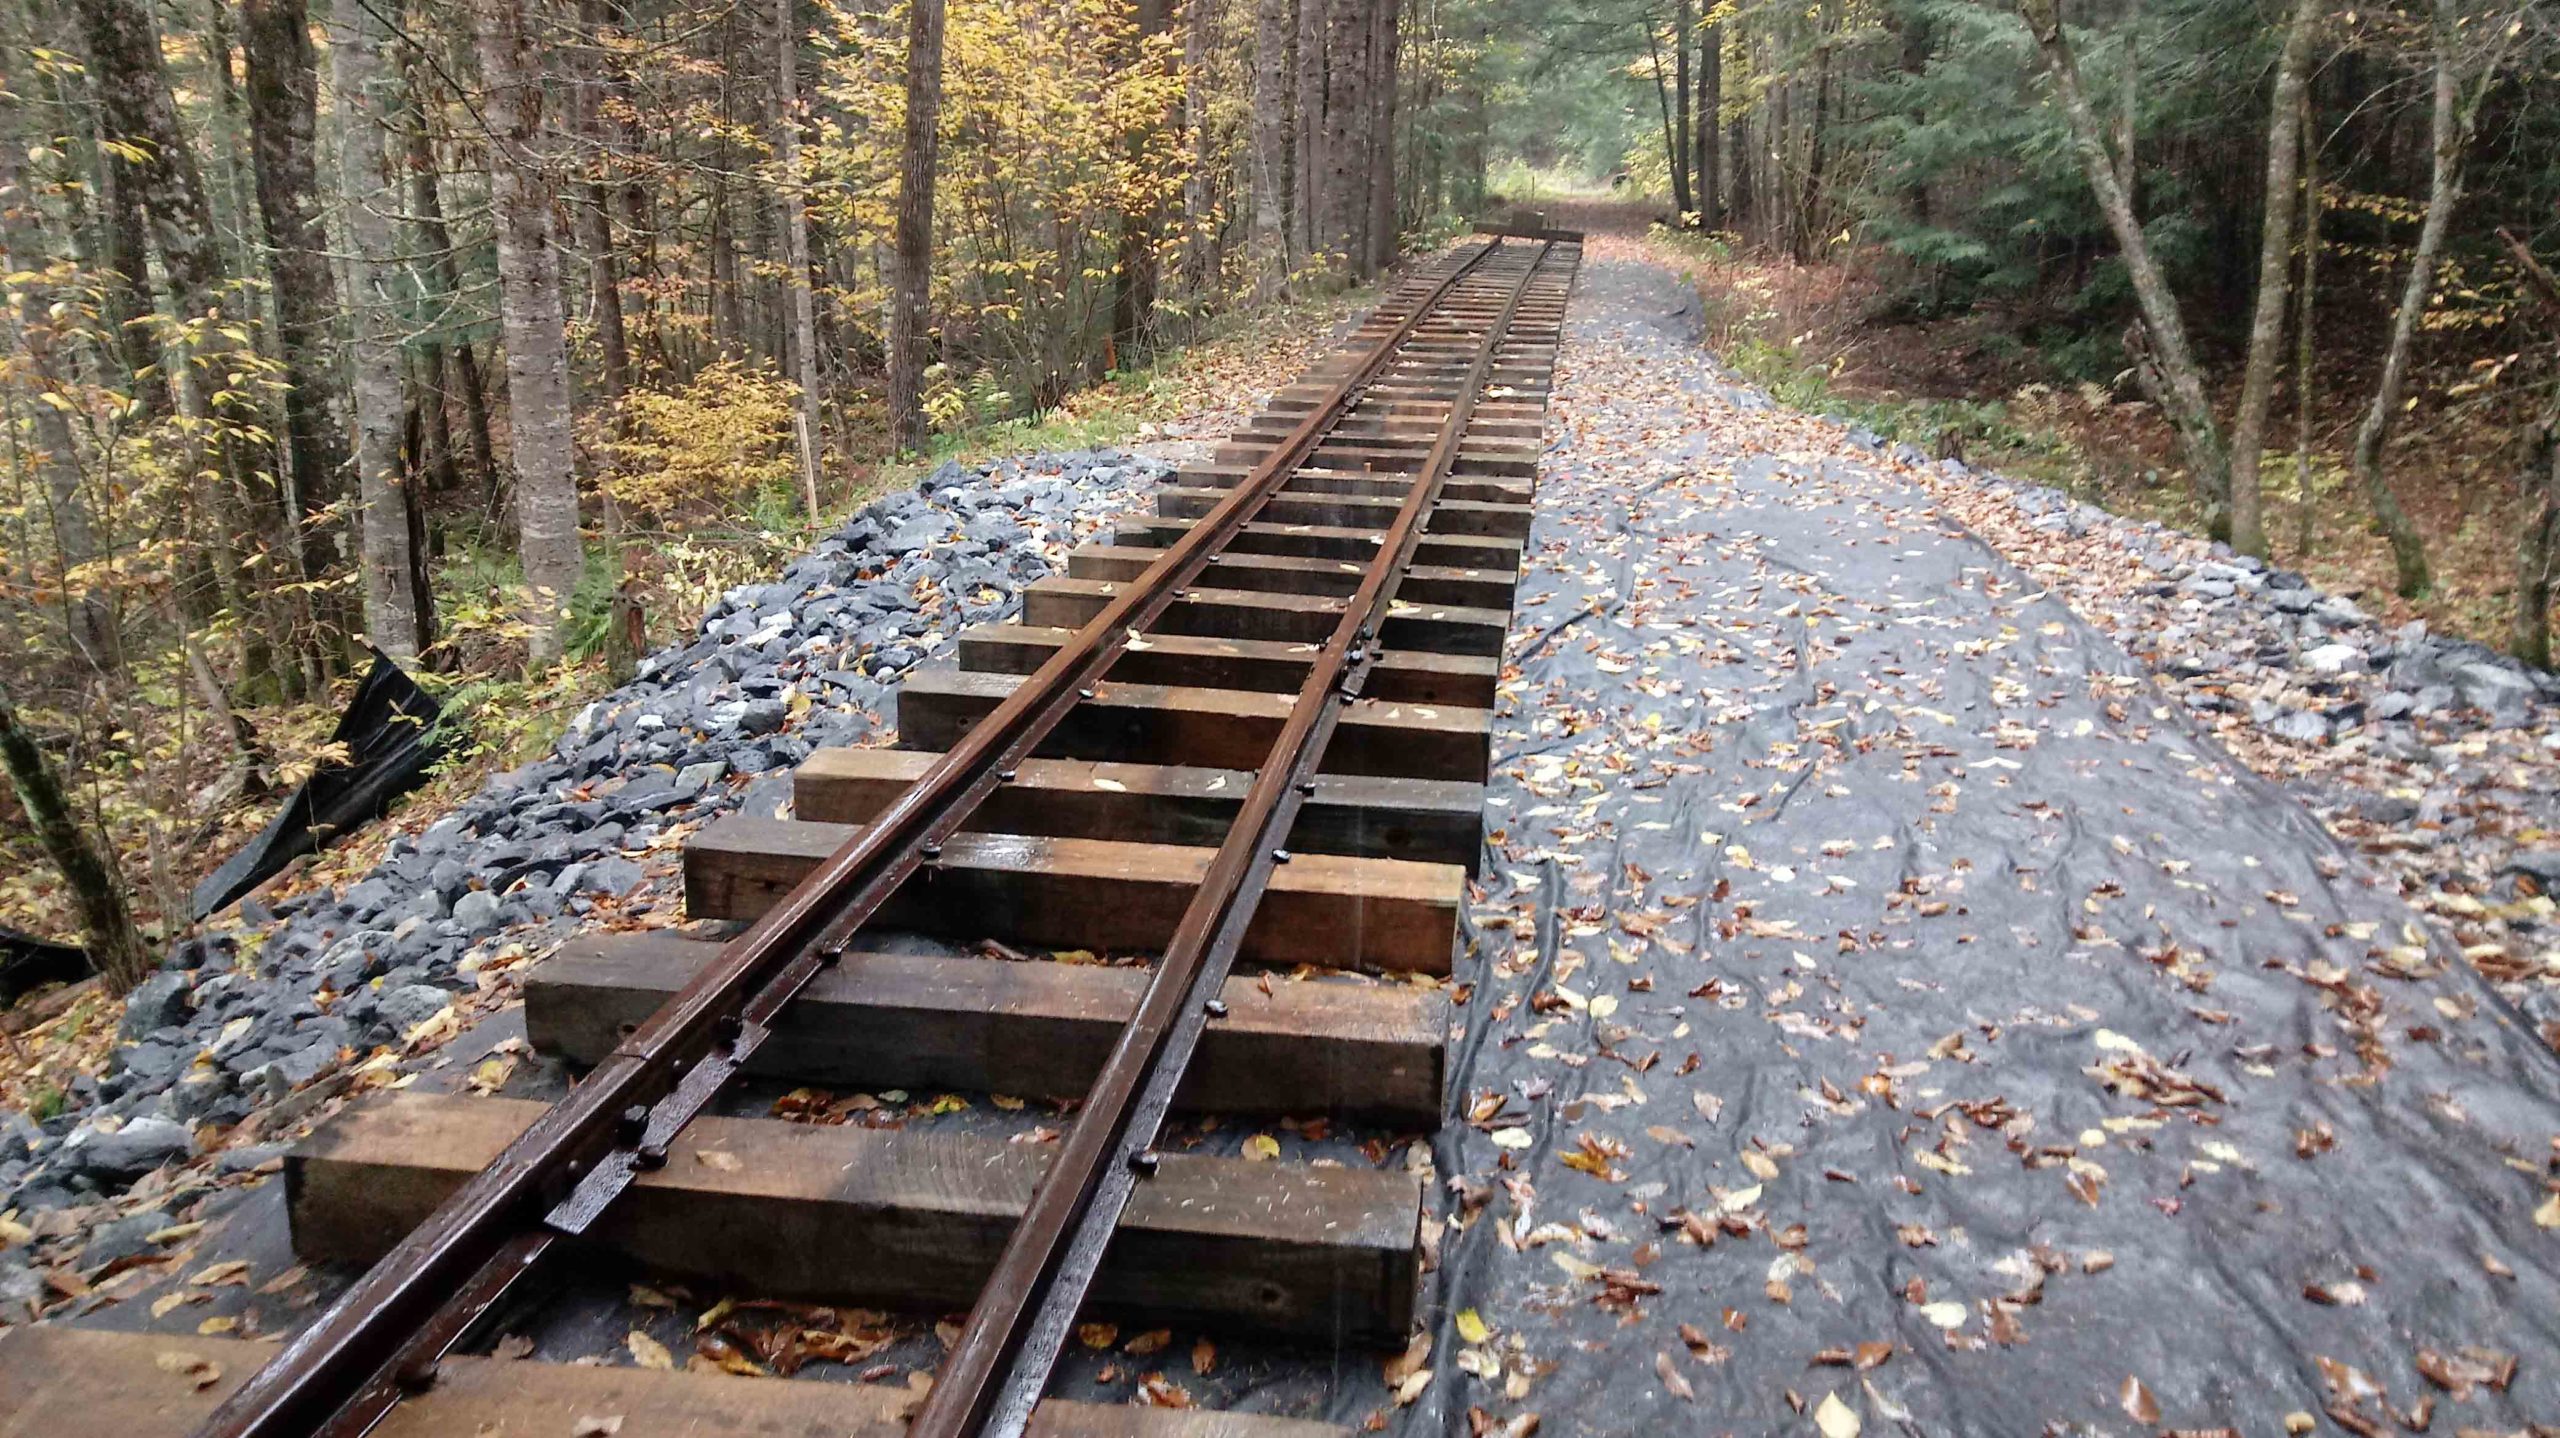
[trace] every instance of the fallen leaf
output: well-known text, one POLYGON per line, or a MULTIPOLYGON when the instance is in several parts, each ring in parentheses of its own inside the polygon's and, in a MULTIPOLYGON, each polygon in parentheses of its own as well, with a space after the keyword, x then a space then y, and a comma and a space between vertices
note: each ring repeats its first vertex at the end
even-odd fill
POLYGON ((155 1355, 155 1365, 160 1371, 185 1376, 199 1392, 219 1381, 223 1371, 219 1364, 200 1355, 182 1350, 163 1350, 155 1355))
POLYGON ((2160 1421, 2161 1411, 2156 1398, 2137 1376, 2128 1375, 2120 1386, 2119 1404, 2126 1415, 2141 1424, 2155 1424, 2160 1421))
POLYGON ((673 1371, 676 1366, 668 1349, 660 1342, 645 1332, 635 1329, 626 1333, 625 1346, 639 1367, 659 1371, 673 1371))
POLYGON ((1476 1309, 1467 1307, 1456 1315, 1455 1326, 1459 1335, 1464 1342, 1471 1344, 1482 1344, 1490 1335, 1490 1329, 1476 1309))
POLYGON ((1824 1438, 1857 1438, 1863 1427, 1857 1413, 1839 1399, 1836 1393, 1827 1393, 1815 1413, 1817 1428, 1824 1438))
POLYGON ((1696 1397, 1695 1390, 1690 1382, 1678 1369, 1669 1351, 1659 1351, 1656 1356, 1655 1368, 1667 1391, 1684 1402, 1694 1402, 1696 1397))

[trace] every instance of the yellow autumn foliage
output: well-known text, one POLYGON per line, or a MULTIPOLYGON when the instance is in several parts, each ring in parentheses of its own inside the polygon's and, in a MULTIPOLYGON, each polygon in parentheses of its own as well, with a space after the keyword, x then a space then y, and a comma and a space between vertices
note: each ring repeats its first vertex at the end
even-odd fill
MULTIPOLYGON (((1083 379, 1109 325, 1124 214, 1154 217, 1159 258, 1179 244, 1177 212, 1194 159, 1177 122, 1185 98, 1178 43, 1172 35, 1137 36, 1122 0, 947 0, 932 322, 956 371, 990 376, 1015 405, 1043 409, 1083 379)), ((828 226, 864 246, 869 260, 847 300, 877 331, 886 305, 904 110, 906 5, 875 12, 836 7, 823 83, 832 116, 810 148, 813 205, 828 226)))

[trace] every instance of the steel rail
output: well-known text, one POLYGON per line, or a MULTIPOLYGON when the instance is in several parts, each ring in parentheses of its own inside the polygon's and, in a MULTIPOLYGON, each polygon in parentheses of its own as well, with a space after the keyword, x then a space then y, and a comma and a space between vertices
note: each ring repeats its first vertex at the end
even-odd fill
POLYGON ((197 1438, 356 1438, 408 1393, 433 1383, 436 1364, 491 1308, 519 1289, 561 1242, 582 1236, 637 1176, 664 1164, 669 1143, 763 1044, 777 1015, 812 979, 845 955, 855 933, 910 876, 938 859, 941 845, 1074 707, 1090 697, 1133 633, 1152 623, 1257 513, 1450 292, 1503 248, 1497 236, 1443 273, 1242 482, 887 808, 749 928, 508 1146, 251 1375, 196 1430, 197 1438))
POLYGON ((1029 1422, 1135 1185, 1156 1171, 1154 1144, 1203 1029, 1224 1009, 1217 999, 1275 867, 1289 859, 1284 842, 1346 705, 1358 697, 1377 658, 1380 623, 1442 489, 1513 319, 1555 246, 1542 241, 1490 325, 1385 539, 1329 638, 1150 979, 1139 1007, 1115 1045, 911 1426, 907 1438, 1019 1438, 1029 1422))

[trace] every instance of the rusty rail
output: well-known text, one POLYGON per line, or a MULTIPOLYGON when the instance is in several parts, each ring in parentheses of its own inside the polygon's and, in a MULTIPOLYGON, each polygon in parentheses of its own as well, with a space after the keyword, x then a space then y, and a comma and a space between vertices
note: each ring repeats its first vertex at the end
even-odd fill
POLYGON ((910 1428, 910 1438, 1019 1438, 1030 1418, 1135 1184, 1155 1172, 1155 1141, 1204 1026, 1221 1011, 1217 999, 1274 867, 1290 858, 1278 842, 1286 838, 1345 705, 1358 697, 1377 655, 1378 624, 1446 479, 1486 381, 1522 300, 1554 245, 1542 242, 1504 298, 1385 540, 1322 650, 1150 981, 1139 1009, 1123 1032, 910 1428))
MULTIPOLYGON (((1107 672, 1133 632, 1151 625, 1279 488, 1447 296, 1505 248, 1498 235, 1449 268, 1222 501, 889 808, 720 953, 719 957, 226 1399, 198 1430, 198 1438, 356 1438, 408 1393, 433 1383, 436 1364, 498 1304, 525 1287, 564 1243, 584 1236, 638 1175, 664 1165, 668 1145, 768 1039, 774 1019, 820 971, 842 959, 855 934, 908 878, 937 859, 942 844, 1107 672)), ((1262 839, 1274 816, 1295 811, 1292 790, 1266 798, 1252 849, 1222 848, 1215 887, 1262 883, 1279 857, 1262 839)), ((1224 901, 1184 920, 1189 948, 1201 953, 1240 920, 1224 901)), ((1383 563, 1347 610, 1365 628, 1383 600, 1383 563)), ((1194 986, 1158 981, 1145 1012, 1174 1008, 1194 986)), ((1390 554, 1409 553, 1421 513, 1409 499, 1390 554)), ((1288 727, 1301 751, 1315 718, 1304 693, 1288 727)), ((1161 1014, 1143 1049, 1158 1055, 1177 1026, 1161 1014)), ((1446 434, 1433 455, 1440 476, 1457 441, 1446 434)), ((1538 267, 1532 262, 1504 312, 1506 321, 1538 267)), ((1079 1261, 1088 1277, 1109 1224, 1079 1261)), ((1478 385, 1499 341, 1489 339, 1474 372, 1478 385)), ((1163 1110, 1120 1101, 1121 1112, 1151 1112, 1149 1135, 1163 1110)), ((1171 1081, 1140 1086, 1133 1068, 1125 1086, 1148 1096, 1171 1081)), ((1113 1136, 1096 1132, 1085 1148, 1106 1154, 1113 1136)), ((1350 649, 1339 632, 1327 655, 1336 661, 1350 649)), ((1052 1263, 1042 1290, 1063 1293, 1052 1263)), ((1318 707, 1327 729, 1339 705, 1318 707)), ((1197 1039, 1196 1013, 1182 1044, 1197 1039)), ((1067 1185, 1044 1183, 1042 1199, 1067 1185)))

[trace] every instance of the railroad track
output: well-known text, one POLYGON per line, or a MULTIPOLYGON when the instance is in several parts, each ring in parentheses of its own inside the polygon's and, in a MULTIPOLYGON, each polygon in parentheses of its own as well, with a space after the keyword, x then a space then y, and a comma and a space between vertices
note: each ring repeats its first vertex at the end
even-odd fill
POLYGON ((117 1371, 124 1383, 55 1381, 24 1397, 50 1437, 196 1432, 202 1438, 533 1431, 614 1405, 678 1424, 795 1434, 905 1421, 914 1437, 1128 1432, 1268 1438, 1329 1431, 1293 1420, 1042 1401, 1083 1309, 1326 1345, 1401 1346, 1414 1321, 1425 1194, 1414 1174, 1159 1151, 1168 1114, 1334 1114, 1427 1128, 1440 1119, 1450 971, 1465 880, 1476 864, 1495 688, 1537 465, 1549 379, 1579 247, 1570 234, 1488 235, 1411 273, 1349 340, 1135 518, 1028 590, 1020 620, 964 633, 956 667, 913 674, 899 697, 900 748, 821 751, 795 774, 793 820, 728 819, 693 836, 683 854, 688 915, 747 922, 725 945, 651 934, 577 940, 529 977, 525 1020, 534 1045, 588 1070, 559 1103, 400 1094, 349 1109, 296 1151, 286 1170, 295 1251, 309 1260, 370 1264, 361 1279, 273 1354, 243 1345, 218 1381, 146 1356, 151 1340, 31 1330, 0 1346, 0 1367, 117 1371), (602 1248, 647 1270, 771 1297, 970 1313, 921 1399, 866 1387, 552 1365, 470 1355, 568 1259, 602 1248), (734 1079, 974 1092, 1062 1102, 1064 1137, 1031 1145, 973 1131, 817 1125, 710 1112, 734 1079), (1147 967, 1024 960, 1041 950, 1156 956, 1147 967), (886 930, 950 941, 869 951, 886 930))

